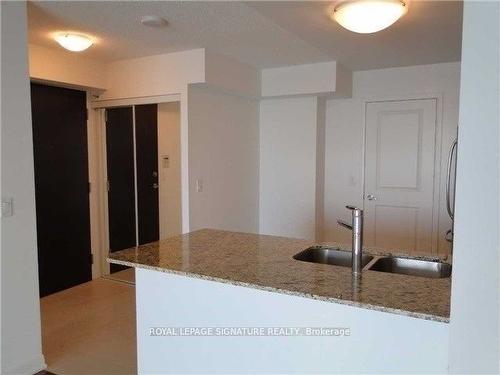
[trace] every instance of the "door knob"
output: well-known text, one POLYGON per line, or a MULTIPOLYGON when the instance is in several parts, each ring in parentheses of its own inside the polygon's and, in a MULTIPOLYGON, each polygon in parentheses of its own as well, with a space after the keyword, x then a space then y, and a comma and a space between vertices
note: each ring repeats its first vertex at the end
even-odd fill
POLYGON ((152 187, 155 189, 158 189, 159 186, 158 183, 153 183, 152 187))
POLYGON ((373 200, 377 200, 377 198, 373 195, 372 194, 368 194, 366 197, 367 199, 371 201, 373 200))

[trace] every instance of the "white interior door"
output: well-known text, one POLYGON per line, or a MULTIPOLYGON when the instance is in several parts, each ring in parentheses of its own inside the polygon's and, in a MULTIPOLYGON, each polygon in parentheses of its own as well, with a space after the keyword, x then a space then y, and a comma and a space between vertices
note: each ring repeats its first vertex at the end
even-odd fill
POLYGON ((432 251, 434 179, 436 124, 436 99, 430 99, 366 103, 365 194, 364 198, 365 220, 365 245, 380 247, 387 250, 402 250, 407 253, 423 253, 432 251))

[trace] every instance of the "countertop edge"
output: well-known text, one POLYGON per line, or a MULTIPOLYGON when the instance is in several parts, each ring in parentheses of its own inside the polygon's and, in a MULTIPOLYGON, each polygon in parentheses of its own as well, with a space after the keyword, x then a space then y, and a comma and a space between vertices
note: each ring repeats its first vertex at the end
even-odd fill
POLYGON ((450 323, 450 318, 441 316, 398 309, 365 303, 351 301, 332 297, 328 297, 306 293, 271 287, 251 283, 243 282, 195 273, 175 270, 159 267, 150 266, 138 263, 129 262, 110 258, 106 258, 108 263, 144 269, 184 276, 192 278, 200 279, 223 283, 250 288, 283 294, 296 296, 316 300, 356 307, 377 311, 407 316, 414 318, 427 320, 442 323, 450 323))

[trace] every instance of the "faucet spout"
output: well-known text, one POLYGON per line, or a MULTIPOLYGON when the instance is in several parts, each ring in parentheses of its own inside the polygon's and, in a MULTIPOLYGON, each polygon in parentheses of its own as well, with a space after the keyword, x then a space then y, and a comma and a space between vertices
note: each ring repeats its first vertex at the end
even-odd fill
POLYGON ((336 221, 338 224, 352 231, 352 272, 355 274, 361 274, 362 270, 362 254, 363 232, 363 210, 360 209, 353 206, 346 206, 346 208, 352 211, 352 225, 349 224, 341 220, 336 221))

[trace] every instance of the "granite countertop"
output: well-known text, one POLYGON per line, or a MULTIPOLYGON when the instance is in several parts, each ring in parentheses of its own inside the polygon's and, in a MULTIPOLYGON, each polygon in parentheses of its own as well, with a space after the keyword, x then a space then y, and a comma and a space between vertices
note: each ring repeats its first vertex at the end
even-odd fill
MULTIPOLYGON (((109 262, 133 267, 150 269, 259 289, 359 307, 442 322, 449 322, 451 278, 435 279, 402 275, 373 271, 363 271, 361 279, 354 282, 350 268, 331 265, 298 261, 292 258, 296 253, 318 244, 312 241, 272 236, 204 229, 149 244, 112 253, 108 257, 109 262)), ((371 253, 369 249, 364 249, 365 253, 371 253)))

